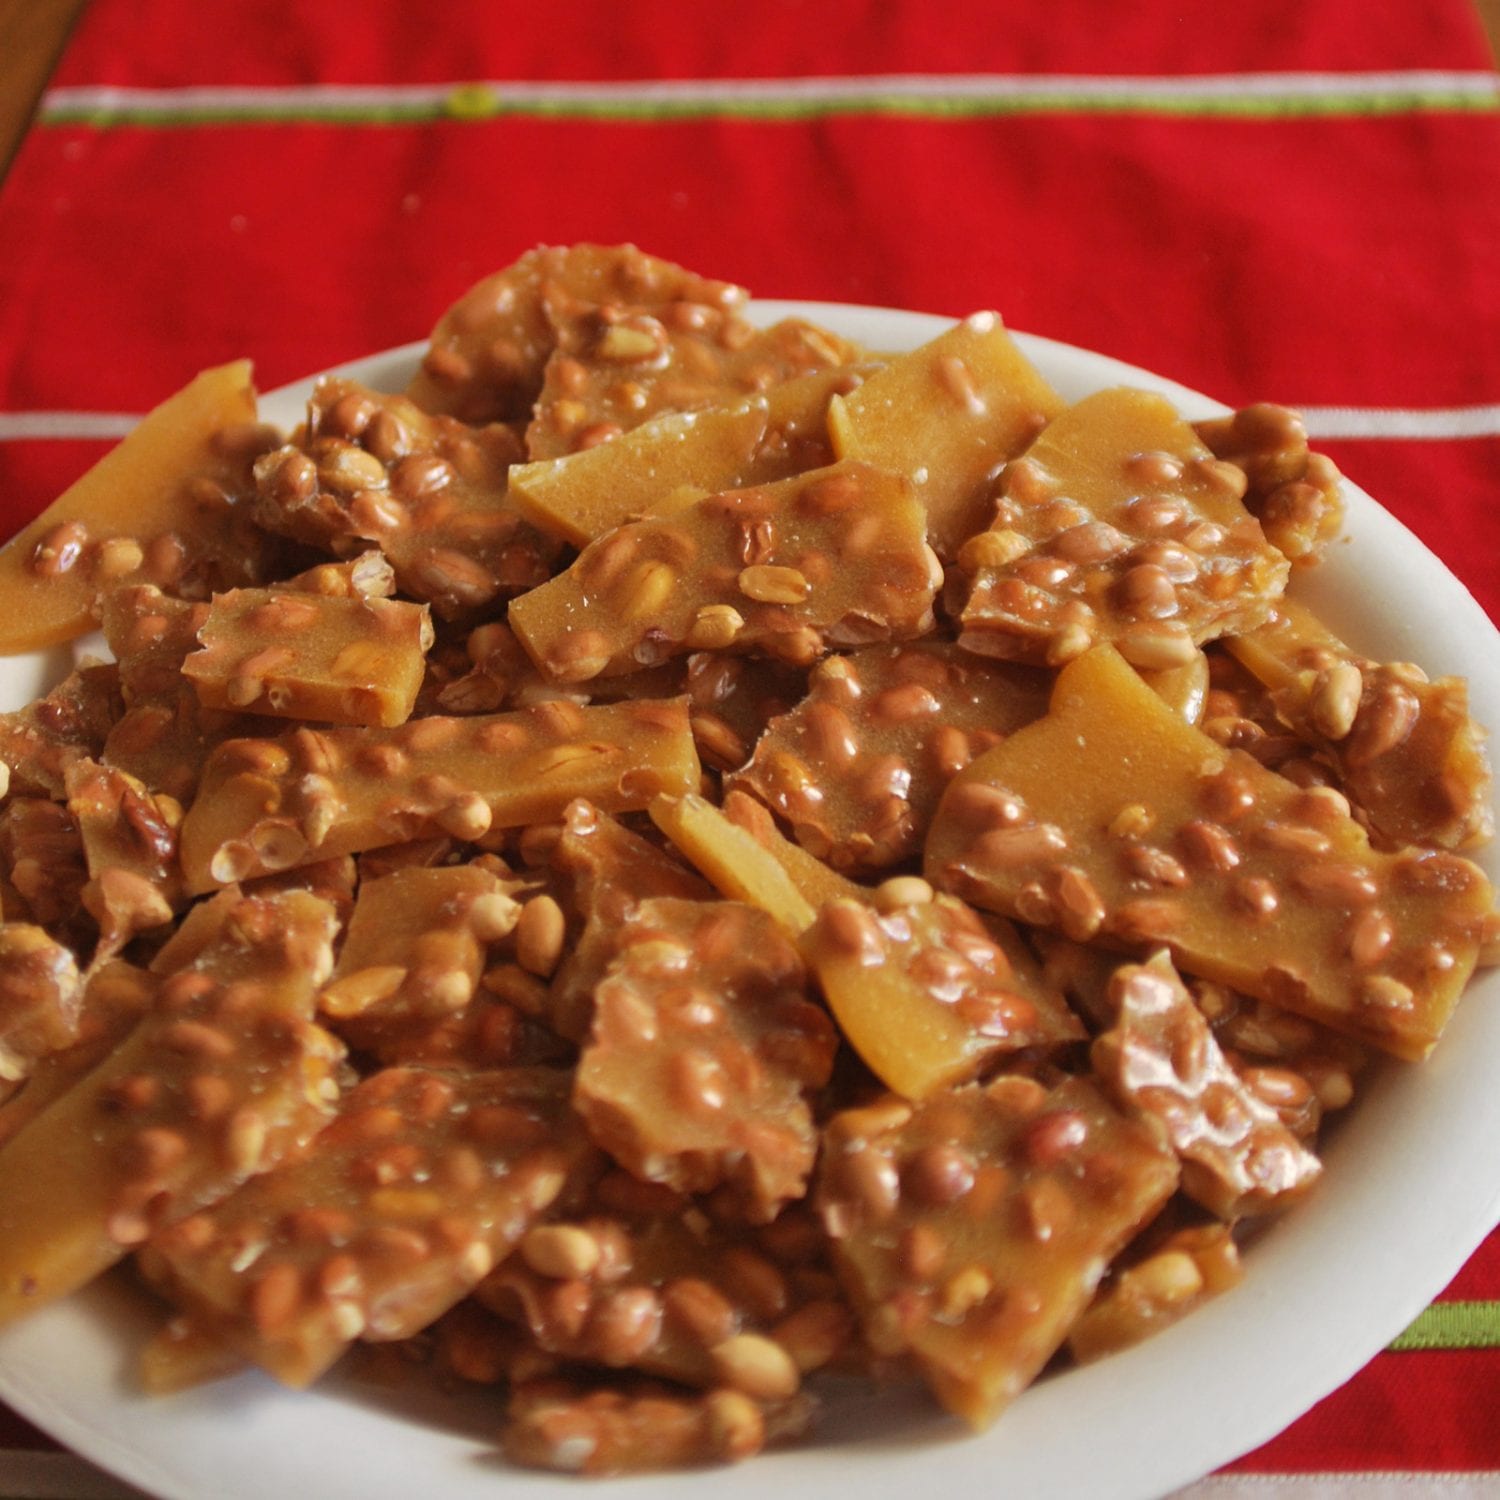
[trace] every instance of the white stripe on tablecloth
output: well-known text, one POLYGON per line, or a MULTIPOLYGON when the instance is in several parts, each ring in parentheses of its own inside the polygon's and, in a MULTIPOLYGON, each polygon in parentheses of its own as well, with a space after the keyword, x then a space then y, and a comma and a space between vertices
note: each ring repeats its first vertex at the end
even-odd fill
POLYGON ((1384 1472, 1281 1474, 1276 1473, 1214 1475, 1173 1493, 1167 1500, 1414 1500, 1430 1496, 1442 1500, 1495 1500, 1500 1494, 1500 1472, 1458 1472, 1388 1471, 1384 1472))
POLYGON ((463 90, 485 89, 516 107, 658 104, 680 107, 701 103, 857 100, 875 96, 891 99, 1017 99, 1071 96, 1133 100, 1216 100, 1224 98, 1425 95, 1457 96, 1482 101, 1500 96, 1500 78, 1486 70, 1412 70, 1325 72, 1253 72, 1195 75, 1104 76, 1084 74, 876 75, 775 78, 576 81, 491 80, 399 85, 340 84, 139 88, 79 85, 49 89, 42 98, 41 118, 85 112, 195 115, 230 110, 237 114, 282 113, 290 107, 373 110, 442 106, 463 90))
POLYGON ((142 1500, 142 1492, 111 1477, 71 1453, 0 1450, 0 1496, 7 1500, 142 1500))
POLYGON ((0 413, 0 442, 9 441, 47 439, 66 440, 117 440, 128 434, 142 418, 133 414, 63 411, 37 411, 33 412, 0 413))

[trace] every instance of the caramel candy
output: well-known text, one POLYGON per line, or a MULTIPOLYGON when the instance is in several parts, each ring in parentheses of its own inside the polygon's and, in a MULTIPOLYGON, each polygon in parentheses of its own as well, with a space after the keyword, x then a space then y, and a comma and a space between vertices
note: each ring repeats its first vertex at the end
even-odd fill
POLYGON ((713 407, 661 414, 608 442, 557 458, 516 466, 510 473, 510 495, 535 526, 580 548, 619 525, 683 508, 696 497, 771 482, 833 461, 826 433, 826 415, 830 397, 856 388, 865 371, 859 367, 841 367, 788 379, 764 393, 713 407))
POLYGON ((434 638, 428 608, 383 597, 339 597, 326 594, 243 589, 216 596, 198 636, 204 648, 184 659, 182 670, 207 708, 344 724, 395 727, 409 718, 423 677, 423 659, 434 638))
POLYGON ((630 672, 699 649, 755 649, 796 665, 808 665, 830 647, 920 636, 932 627, 932 597, 941 573, 923 539, 921 511, 905 479, 861 464, 845 463, 756 488, 725 492, 666 517, 619 527, 586 548, 566 572, 511 604, 508 620, 528 651, 552 680, 571 683, 630 672))
POLYGON ((182 866, 189 890, 194 892, 342 854, 397 844, 440 830, 470 841, 494 828, 517 827, 558 817, 573 799, 582 795, 609 812, 644 807, 656 794, 696 788, 700 774, 684 701, 642 701, 588 708, 556 702, 501 716, 417 719, 397 729, 299 729, 278 739, 231 741, 214 751, 181 831, 182 866))
POLYGON ((1134 1345, 1172 1325, 1207 1301, 1241 1283, 1244 1274, 1230 1230, 1222 1224, 1180 1229, 1161 1242, 1146 1257, 1121 1271, 1098 1295, 1074 1325, 1068 1337, 1068 1350, 1079 1363, 1086 1363, 1134 1345))
POLYGON ((307 426, 297 442, 267 455, 256 464, 255 519, 268 530, 343 557, 378 546, 392 566, 401 593, 427 604, 442 619, 468 619, 545 580, 558 547, 524 521, 506 493, 507 470, 518 454, 514 435, 505 427, 470 428, 447 417, 427 415, 406 398, 378 393, 349 380, 321 380, 309 405, 307 426))
POLYGON ((1341 528, 1344 511, 1339 472, 1331 459, 1308 450, 1305 426, 1297 412, 1269 403, 1258 403, 1225 417, 1196 422, 1193 429, 1217 458, 1228 461, 1247 474, 1246 506, 1259 520, 1269 542, 1298 567, 1317 563, 1341 528))
POLYGON ((45 696, 16 711, 0 715, 0 797, 7 789, 19 793, 37 793, 59 800, 66 796, 66 777, 69 767, 79 760, 100 755, 120 710, 121 674, 113 664, 86 666, 74 671, 45 696))
POLYGON ((77 1040, 83 989, 74 955, 37 926, 7 921, 0 929, 0 1088, 29 1076, 38 1060, 67 1048, 77 1040))
POLYGON ((802 847, 842 870, 880 870, 902 862, 919 850, 921 835, 947 782, 976 755, 1045 712, 1048 684, 1041 674, 1025 668, 979 662, 946 643, 877 646, 822 661, 810 675, 808 694, 794 709, 769 723, 748 766, 730 778, 729 787, 752 791, 787 821, 802 847))
POLYGON ((97 598, 107 587, 129 581, 150 582, 179 593, 255 582, 264 548, 234 514, 229 499, 246 489, 249 462, 274 439, 267 429, 257 427, 250 362, 240 361, 203 372, 141 421, 129 436, 0 549, 0 583, 10 606, 0 634, 0 651, 16 654, 82 635, 93 626, 97 598))
POLYGON ((1098 648, 1063 669, 1047 716, 978 759, 949 786, 930 830, 926 856, 929 879, 975 903, 1085 940, 1097 938, 1129 947, 1166 944, 1180 968, 1281 1006, 1408 1059, 1429 1053, 1474 966, 1493 893, 1481 870, 1457 856, 1414 850, 1396 856, 1375 851, 1338 794, 1320 786, 1305 790, 1267 771, 1244 752, 1226 751, 1173 714, 1111 648, 1098 648))
POLYGON ((156 1004, 107 1059, 0 1147, 0 1323, 76 1290, 147 1239, 153 1231, 217 1199, 304 1145, 322 1123, 337 1091, 331 1075, 343 1049, 310 1021, 314 993, 332 969, 333 915, 324 904, 304 895, 239 900, 221 935, 187 967, 164 981, 156 1004))
POLYGON ((356 1337, 380 1342, 411 1337, 460 1300, 505 1256, 537 1217, 587 1179, 593 1156, 567 1112, 567 1074, 544 1069, 445 1074, 405 1068, 379 1072, 351 1091, 309 1152, 260 1177, 223 1201, 156 1234, 144 1262, 149 1275, 187 1309, 194 1321, 291 1386, 306 1386, 323 1373, 356 1337))
POLYGON ((838 1040, 824 1013, 804 998, 805 971, 795 949, 764 914, 736 903, 700 903, 661 898, 641 903, 620 925, 617 954, 596 989, 593 1029, 576 1074, 574 1103, 596 1141, 635 1175, 685 1192, 705 1192, 724 1184, 753 1223, 769 1221, 783 1202, 803 1196, 817 1141, 804 1094, 827 1083, 838 1040))
POLYGON ((789 319, 760 331, 738 314, 697 305, 658 310, 607 303, 597 307, 567 304, 550 312, 560 332, 525 439, 530 460, 553 459, 605 443, 664 412, 687 412, 720 405, 809 373, 851 364, 862 355, 857 346, 802 319, 789 319))
POLYGON ((1003 1075, 991 1082, 938 1094, 915 1107, 892 1097, 835 1116, 827 1128, 817 1199, 842 1279, 877 1354, 909 1354, 941 1402, 976 1428, 985 1427, 1039 1372, 1089 1301, 1108 1263, 1165 1202, 1177 1184, 1177 1163, 1151 1130, 1116 1113, 1090 1082, 1072 1077, 1051 1090, 1022 1075, 1003 1075))
POLYGON ((1469 716, 1466 682, 1454 676, 1431 681, 1412 663, 1378 663, 1353 651, 1305 607, 1284 598, 1267 624, 1228 643, 1235 657, 1268 688, 1279 717, 1337 766, 1340 786, 1379 837, 1389 845, 1432 844, 1454 849, 1478 846, 1493 836, 1493 781, 1484 747, 1484 733, 1469 716))
POLYGON ((1072 660, 1097 642, 1110 641, 1135 665, 1147 670, 1187 665, 1201 642, 1261 624, 1284 589, 1290 567, 1243 504, 1244 472, 1214 459, 1164 398, 1145 392, 1115 388, 1088 397, 1055 419, 1023 456, 1005 467, 993 527, 968 541, 958 559, 973 583, 962 610, 960 644, 980 654, 1053 665, 1072 660))
POLYGON ((1022 450, 1044 424, 1064 409, 1064 402, 1016 347, 996 313, 980 311, 913 352, 895 358, 851 396, 831 401, 830 428, 836 454, 909 475, 926 510, 928 538, 944 560, 955 557, 963 541, 988 525, 993 516, 992 481, 1004 463, 1022 450))
POLYGON ((553 303, 618 304, 648 307, 718 310, 742 308, 749 296, 743 288, 701 277, 667 261, 644 254, 634 246, 579 245, 538 248, 472 287, 439 319, 420 370, 407 390, 410 399, 427 411, 452 415, 469 424, 527 419, 541 390, 544 368, 556 344, 557 332, 546 308, 549 289, 553 303))
POLYGON ((1279 1209, 1308 1190, 1322 1172, 1320 1163, 1227 1063, 1213 1035, 1163 950, 1143 965, 1126 965, 1116 971, 1110 986, 1118 1017, 1114 1026, 1096 1040, 1090 1052, 1096 1072, 1124 1107, 1159 1122, 1182 1161, 1182 1191, 1224 1221, 1279 1209))
POLYGON ((931 887, 917 877, 898 877, 876 891, 874 907, 863 901, 837 900, 824 905, 799 944, 845 1037, 885 1086, 910 1099, 919 1099, 978 1075, 1006 1053, 1080 1040, 1084 1030, 1058 993, 1017 981, 1006 952, 969 908, 952 896, 934 896, 931 887))
POLYGON ((351 1044, 386 1061, 403 1036, 465 1009, 473 998, 484 965, 486 942, 513 929, 520 908, 493 874, 477 865, 404 869, 362 884, 333 979, 320 996, 319 1007, 328 1025, 351 1044))

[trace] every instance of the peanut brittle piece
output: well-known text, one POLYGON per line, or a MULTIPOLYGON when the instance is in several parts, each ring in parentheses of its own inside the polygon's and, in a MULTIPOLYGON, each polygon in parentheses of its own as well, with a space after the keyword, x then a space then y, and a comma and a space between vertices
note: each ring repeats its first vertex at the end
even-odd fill
POLYGON ((90 877, 80 899, 100 926, 99 956, 114 956, 138 933, 167 924, 184 901, 177 857, 181 808, 174 798, 151 794, 142 783, 125 772, 84 759, 71 766, 67 774, 68 808, 79 830, 90 877))
POLYGON ((554 303, 566 297, 589 304, 617 303, 640 307, 667 307, 678 303, 715 309, 740 309, 749 297, 743 288, 704 278, 669 262, 645 254, 632 245, 539 247, 523 255, 516 263, 481 280, 445 312, 436 327, 419 372, 407 390, 410 398, 426 411, 452 415, 469 424, 527 419, 541 389, 545 366, 558 337, 547 310, 544 291, 551 286, 554 303))
POLYGON ((1022 1075, 1003 1075, 986 1086, 970 1085, 911 1105, 892 1097, 835 1116, 827 1128, 817 1198, 842 1279, 877 1354, 909 1354, 943 1405, 979 1429, 985 1426, 1041 1371, 1088 1303, 1108 1264, 1173 1193, 1178 1164, 1150 1129, 1117 1113, 1090 1082, 1072 1077, 1050 1091, 1022 1075))
POLYGON ((379 1342, 411 1337, 463 1298, 510 1251, 536 1217, 588 1178, 594 1155, 567 1110, 568 1076, 548 1068, 450 1074, 403 1068, 380 1071, 351 1092, 308 1152, 259 1177, 222 1201, 155 1234, 144 1262, 147 1272, 197 1323, 290 1386, 305 1386, 322 1374, 357 1337, 379 1342))
POLYGON ((534 660, 554 680, 568 683, 628 673, 692 650, 753 648, 794 665, 808 665, 832 646, 911 638, 932 628, 932 597, 942 575, 924 541, 921 512, 909 482, 892 473, 849 462, 762 486, 710 496, 673 515, 623 526, 587 546, 569 570, 511 604, 509 622, 534 660))
POLYGON ((0 1087, 27 1077, 40 1058, 67 1048, 77 1041, 83 988, 73 953, 38 927, 25 923, 7 922, 0 926, 0 1087))
POLYGON ((152 584, 130 584, 111 589, 100 602, 101 625, 107 643, 116 660, 121 694, 127 705, 171 698, 179 683, 183 659, 197 646, 197 634, 208 617, 208 602, 176 599, 152 584))
POLYGON ((641 701, 587 708, 555 702, 505 715, 418 719, 396 729, 299 729, 277 739, 231 741, 214 750, 181 831, 182 866, 192 893, 341 854, 398 844, 439 831, 470 841, 495 828, 518 827, 557 818, 580 795, 608 812, 642 808, 656 795, 696 788, 701 774, 689 727, 685 701, 641 701))
POLYGON ((1227 751, 1171 713, 1112 648, 1100 647, 1072 663, 1060 674, 1049 714, 975 761, 949 786, 928 835, 928 878, 977 904, 1085 940, 1096 938, 1133 949, 1166 944, 1179 968, 1281 1006, 1402 1057, 1418 1060, 1431 1050, 1474 966, 1494 894, 1480 869, 1453 854, 1414 850, 1395 855, 1375 851, 1338 794, 1321 787, 1303 789, 1267 771, 1244 752, 1227 751))
POLYGON ((874 901, 838 900, 825 904, 799 944, 846 1039, 888 1089, 916 1100, 978 1075, 1007 1053, 1081 1040, 1085 1033, 1059 993, 1017 982, 1009 957, 972 910, 951 895, 934 896, 930 885, 916 877, 898 877, 874 892, 874 901))
POLYGON ((410 867, 362 884, 332 981, 321 994, 318 1006, 328 1025, 351 1044, 385 1061, 404 1036, 464 1010, 473 999, 484 964, 487 943, 512 931, 521 909, 494 875, 476 864, 433 868, 410 867))
POLYGON ((1124 1108, 1160 1122, 1182 1162, 1182 1189, 1187 1195, 1224 1221, 1280 1209, 1308 1190, 1321 1173, 1321 1164, 1226 1062, 1210 1028, 1162 950, 1144 964, 1121 966, 1110 983, 1117 1014, 1116 1024, 1095 1041, 1090 1052, 1096 1074, 1124 1108))
POLYGON ((680 509, 694 497, 769 482, 833 462, 825 421, 830 397, 856 389, 866 367, 844 366, 788 379, 765 392, 719 406, 664 413, 603 444, 560 457, 517 466, 510 473, 510 491, 518 505, 537 528, 580 547, 627 522, 680 509))
POLYGON ((98 757, 121 710, 121 677, 114 664, 81 666, 44 696, 20 709, 0 715, 0 777, 8 790, 61 800, 66 796, 65 779, 69 767, 81 758, 98 757))
POLYGON ((203 648, 185 658, 181 669, 207 708, 344 724, 391 727, 404 723, 410 715, 423 677, 424 656, 434 637, 427 607, 383 597, 342 597, 313 592, 248 589, 216 595, 198 636, 203 648))
POLYGON ((151 582, 172 592, 204 596, 211 588, 256 582, 264 547, 228 502, 247 488, 250 464, 276 437, 258 424, 249 361, 240 361, 204 372, 145 417, 126 438, 0 550, 0 583, 10 604, 0 635, 0 651, 13 654, 70 639, 92 629, 98 597, 107 587, 129 581, 151 582))
POLYGON ((929 541, 945 561, 954 557, 965 540, 988 525, 993 517, 992 487, 995 476, 1065 404, 1018 349, 995 312, 979 312, 913 352, 895 358, 849 398, 836 398, 830 405, 830 428, 836 454, 910 475, 926 510, 929 541))
POLYGON ((405 398, 374 392, 350 380, 321 380, 310 403, 306 428, 297 441, 268 454, 256 464, 255 518, 269 530, 343 557, 378 546, 393 568, 400 591, 446 619, 469 618, 546 579, 559 547, 524 521, 506 493, 507 468, 519 456, 514 435, 505 427, 469 428, 451 418, 427 415, 405 398))
POLYGON ((1076 657, 1098 642, 1111 641, 1137 667, 1152 669, 1186 665, 1204 640, 1254 627, 1266 619, 1285 586, 1290 566, 1243 504, 1245 474, 1214 457, 1162 396, 1115 388, 1087 397, 1058 417, 1002 475, 994 524, 965 544, 958 561, 972 583, 962 610, 960 644, 975 653, 1057 666, 1076 657))
POLYGON ((757 657, 734 656, 715 651, 702 651, 685 658, 684 688, 690 700, 690 716, 695 739, 705 763, 729 772, 743 767, 768 721, 789 711, 807 690, 807 673, 781 662, 757 657))
MULTIPOLYGON (((835 870, 781 833, 770 811, 761 802, 743 792, 730 789, 723 798, 721 817, 727 824, 748 834, 760 852, 755 853, 738 841, 727 846, 723 859, 726 877, 730 866, 743 859, 746 870, 766 868, 763 855, 779 866, 808 910, 791 902, 784 903, 789 920, 780 923, 792 936, 800 936, 818 907, 834 899, 866 899, 870 890, 835 870), (802 925, 791 926, 793 912, 802 925)), ((762 906, 759 892, 749 892, 737 898, 762 906)), ((687 847, 683 849, 711 878, 715 878, 687 847)), ((771 890, 774 877, 768 876, 758 884, 771 890)), ((779 913, 765 905, 771 916, 779 913)), ((731 895, 721 884, 721 893, 731 895)))
POLYGON ((767 329, 757 329, 736 312, 687 303, 654 310, 615 304, 590 306, 559 299, 550 310, 559 334, 526 435, 527 455, 531 461, 554 459, 605 444, 661 414, 711 408, 807 374, 850 365, 863 355, 858 346, 801 318, 786 319, 767 329))
POLYGON ((239 901, 218 940, 204 949, 191 966, 165 979, 154 1006, 109 1057, 0 1147, 0 1322, 39 1307, 80 1287, 146 1240, 156 1228, 191 1214, 302 1147, 324 1121, 337 1088, 331 1075, 343 1049, 310 1021, 315 990, 332 969, 333 918, 325 904, 301 894, 239 901))
POLYGON ((28 919, 49 930, 63 929, 70 940, 90 923, 85 915, 80 925, 81 897, 89 877, 78 823, 65 805, 47 800, 12 796, 0 814, 0 849, 7 863, 10 882, 24 902, 28 919))
POLYGON ((542 1351, 575 1363, 635 1369, 705 1389, 725 1385, 755 1399, 786 1399, 797 1393, 803 1376, 836 1360, 854 1332, 851 1313, 837 1297, 806 1298, 780 1268, 736 1234, 675 1214, 597 1216, 533 1226, 513 1255, 476 1290, 478 1300, 501 1315, 523 1322, 542 1351))
POLYGON ((1305 607, 1284 598, 1268 623, 1228 644, 1235 657, 1269 689, 1277 714, 1299 735, 1333 761, 1340 786, 1380 839, 1391 845, 1432 844, 1455 849, 1481 845, 1494 834, 1493 781, 1484 746, 1485 732, 1469 717, 1467 685, 1461 677, 1446 677, 1431 681, 1412 663, 1378 663, 1353 651, 1305 607))
POLYGON ((1178 1230, 1152 1249, 1147 1257, 1120 1271, 1098 1295, 1074 1325, 1068 1337, 1068 1349, 1078 1363, 1086 1363, 1134 1345, 1172 1325, 1207 1301, 1239 1284, 1244 1274, 1230 1229, 1223 1225, 1207 1225, 1178 1230))
POLYGON ((730 1388, 691 1395, 658 1385, 590 1388, 560 1380, 538 1380, 513 1386, 500 1442, 506 1459, 529 1468, 595 1477, 687 1468, 741 1461, 758 1453, 768 1444, 801 1436, 811 1423, 815 1407, 805 1394, 785 1401, 758 1402, 730 1388))
POLYGON ((726 1183, 752 1222, 767 1222, 782 1203, 804 1194, 817 1143, 805 1093, 827 1082, 838 1040, 825 1014, 806 999, 804 967, 794 948, 763 913, 736 903, 701 903, 662 898, 640 903, 620 925, 617 954, 596 989, 593 1031, 578 1064, 574 1101, 595 1140, 636 1175, 687 1192, 706 1192, 726 1183))
POLYGON ((1257 403, 1227 416, 1193 423, 1195 432, 1217 458, 1232 463, 1247 474, 1246 506, 1260 521, 1268 541, 1297 566, 1315 565, 1341 529, 1344 511, 1339 472, 1330 458, 1308 450, 1306 429, 1298 413, 1270 403, 1257 403))
POLYGON ((752 791, 787 821, 801 845, 839 870, 881 871, 917 853, 922 833, 948 780, 976 755, 1045 712, 1050 682, 1029 668, 979 662, 946 642, 870 646, 851 655, 828 657, 810 673, 808 694, 797 706, 768 725, 748 765, 729 779, 730 788, 752 791))

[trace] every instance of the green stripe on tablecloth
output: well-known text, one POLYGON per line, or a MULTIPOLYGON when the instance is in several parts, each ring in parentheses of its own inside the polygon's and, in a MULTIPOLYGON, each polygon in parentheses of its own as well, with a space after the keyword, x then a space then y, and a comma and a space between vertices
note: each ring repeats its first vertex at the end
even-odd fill
POLYGON ((1432 1304, 1388 1347, 1394 1351, 1500 1348, 1500 1301, 1448 1301, 1432 1304))
POLYGON ((448 85, 240 87, 163 90, 74 87, 48 91, 38 117, 44 125, 183 127, 224 124, 292 124, 379 125, 514 118, 611 123, 735 120, 790 123, 857 114, 949 120, 1057 113, 1275 119, 1303 117, 1364 117, 1429 112, 1500 113, 1500 81, 1494 74, 1410 72, 1358 74, 1253 74, 1152 78, 1022 75, 649 81, 610 83, 467 82, 448 85))

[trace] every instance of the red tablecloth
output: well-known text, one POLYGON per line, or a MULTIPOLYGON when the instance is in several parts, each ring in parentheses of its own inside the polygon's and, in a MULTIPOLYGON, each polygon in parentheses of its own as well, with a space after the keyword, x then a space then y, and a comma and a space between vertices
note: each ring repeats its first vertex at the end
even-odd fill
MULTIPOLYGON (((251 352, 263 387, 420 335, 464 287, 536 242, 627 240, 771 296, 866 302, 958 314, 994 304, 1010 322, 1147 366, 1235 403, 1269 396, 1303 408, 1319 444, 1432 546, 1497 619, 1500 615, 1500 89, 1468 0, 1247 0, 1231 7, 1180 0, 1022 0, 1000 8, 961 0, 772 0, 737 8, 685 0, 558 0, 546 7, 364 0, 207 6, 182 0, 93 0, 0 198, 0 531, 29 518, 139 413, 204 366, 251 352)), ((1492 1237, 1445 1296, 1466 1306, 1427 1318, 1412 1341, 1477 1346, 1389 1352, 1233 1474, 1417 1472, 1423 1486, 1493 1494, 1500 1482, 1500 1240, 1492 1237)), ((82 1479, 31 1471, 26 1485, 83 1494, 82 1479)), ((0 1413, 0 1445, 39 1442, 0 1413)))

